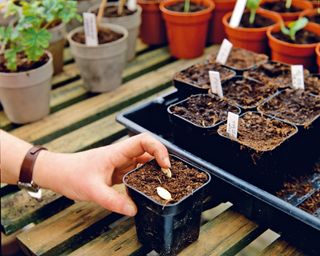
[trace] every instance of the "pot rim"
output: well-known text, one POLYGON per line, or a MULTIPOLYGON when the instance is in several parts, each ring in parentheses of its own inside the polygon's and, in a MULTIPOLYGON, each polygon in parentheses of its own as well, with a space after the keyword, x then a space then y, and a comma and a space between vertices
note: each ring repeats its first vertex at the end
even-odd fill
POLYGON ((52 64, 53 60, 52 54, 47 50, 46 49, 45 53, 49 58, 49 60, 45 63, 39 67, 27 71, 17 72, 0 72, 0 76, 5 77, 12 77, 17 75, 24 74, 28 73, 29 76, 30 74, 38 71, 38 69, 39 69, 52 64))
MULTIPOLYGON (((267 36, 269 40, 274 42, 275 43, 284 47, 288 47, 292 48, 292 47, 300 49, 303 49, 317 47, 315 46, 319 43, 305 44, 300 44, 290 43, 280 40, 276 38, 272 35, 272 32, 279 32, 280 30, 280 25, 282 24, 275 24, 274 26, 270 27, 267 31, 267 36)), ((317 29, 317 24, 315 24, 311 22, 310 21, 304 29, 308 30, 309 32, 310 27, 313 28, 317 29)), ((288 25, 288 23, 292 22, 293 21, 288 21, 283 24, 288 25)), ((319 34, 320 36, 320 32, 319 30, 319 34)), ((310 32, 314 33, 313 31, 310 32)))
MULTIPOLYGON (((244 32, 261 32, 265 31, 271 27, 275 25, 280 23, 282 20, 281 16, 277 13, 272 12, 264 9, 262 8, 258 8, 256 13, 261 15, 261 16, 265 17, 264 14, 268 15, 269 16, 273 16, 274 18, 274 19, 267 17, 268 18, 275 22, 275 23, 268 26, 257 28, 236 27, 234 28, 230 26, 228 21, 231 16, 233 12, 229 12, 224 15, 222 19, 222 24, 230 29, 232 29, 244 32), (274 20, 277 19, 277 21, 274 20)), ((244 14, 245 13, 250 12, 247 10, 245 10, 244 14)))
POLYGON ((178 156, 173 154, 169 154, 170 157, 177 159, 182 162, 185 163, 200 172, 202 172, 206 174, 208 178, 206 182, 196 189, 190 194, 187 195, 174 204, 165 205, 158 202, 149 196, 148 196, 142 192, 130 185, 125 181, 125 178, 131 173, 136 171, 140 169, 147 164, 153 161, 157 160, 153 159, 147 162, 141 166, 134 169, 128 172, 124 175, 122 180, 125 185, 126 186, 148 199, 153 203, 161 207, 166 208, 171 208, 175 207, 183 202, 189 197, 210 183, 211 179, 211 177, 210 173, 202 168, 198 167, 197 167, 188 161, 183 159, 178 156))
POLYGON ((318 57, 320 57, 320 43, 318 43, 315 50, 318 57))
MULTIPOLYGON (((304 4, 309 6, 303 7, 302 8, 301 6, 302 11, 292 12, 277 12, 280 16, 286 16, 284 17, 291 16, 295 16, 300 15, 298 14, 304 11, 304 10, 308 10, 313 8, 312 3, 305 0, 292 0, 292 5, 295 6, 297 2, 303 3, 304 4)), ((279 0, 263 0, 262 2, 261 0, 261 5, 265 3, 279 2, 277 1, 279 0)), ((270 12, 275 12, 271 10, 265 9, 261 7, 263 9, 270 12)), ((301 8, 300 7, 296 6, 299 8, 301 8)))
POLYGON ((98 26, 106 29, 110 29, 115 32, 112 28, 116 28, 120 30, 123 36, 117 40, 110 42, 102 44, 98 44, 97 46, 87 46, 86 44, 82 44, 73 40, 72 38, 75 33, 84 31, 84 27, 82 26, 76 28, 70 31, 67 36, 68 41, 73 44, 80 48, 102 48, 107 46, 109 47, 117 44, 122 42, 123 41, 127 40, 128 36, 128 31, 122 26, 110 23, 102 23, 98 26))
MULTIPOLYGON (((164 13, 171 16, 182 17, 192 17, 201 16, 205 14, 211 13, 214 10, 215 6, 214 2, 209 0, 200 0, 200 3, 204 4, 205 7, 207 7, 206 9, 195 12, 187 12, 189 13, 182 12, 178 12, 172 11, 166 8, 168 6, 172 5, 176 3, 183 2, 183 0, 165 0, 167 1, 162 1, 160 4, 160 10, 164 13)), ((196 2, 196 0, 191 0, 192 3, 196 2)))
MULTIPOLYGON (((140 15, 142 11, 142 10, 141 6, 137 5, 137 8, 135 12, 130 15, 123 16, 117 17, 105 17, 103 14, 102 19, 106 18, 104 19, 118 19, 128 17, 136 16, 136 15, 140 16, 140 15)), ((98 10, 100 6, 100 3, 93 5, 89 8, 88 7, 88 12, 93 13, 93 11, 98 10)), ((107 8, 109 6, 118 6, 118 2, 111 2, 110 4, 109 2, 105 8, 107 8)))

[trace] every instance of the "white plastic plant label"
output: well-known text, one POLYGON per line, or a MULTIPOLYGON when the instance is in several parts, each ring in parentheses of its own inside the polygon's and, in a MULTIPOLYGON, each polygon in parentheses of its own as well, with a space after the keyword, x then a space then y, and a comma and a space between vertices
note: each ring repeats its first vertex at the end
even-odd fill
POLYGON ((127 6, 129 10, 134 11, 137 9, 137 0, 128 0, 127 2, 127 6))
POLYGON ((232 43, 226 39, 224 39, 221 45, 218 53, 216 58, 216 62, 217 62, 223 65, 226 63, 232 48, 232 43))
POLYGON ((228 112, 227 125, 227 133, 229 137, 233 139, 237 139, 238 127, 239 115, 231 112, 228 112))
POLYGON ((237 0, 236 4, 233 11, 231 18, 229 23, 230 27, 234 28, 239 26, 243 13, 244 12, 247 0, 237 0))
POLYGON ((292 65, 291 68, 292 86, 295 89, 303 89, 305 88, 304 84, 304 80, 303 65, 292 65))
POLYGON ((97 27, 96 22, 96 18, 95 14, 91 13, 83 13, 84 26, 85 38, 87 47, 88 46, 97 46, 98 44, 97 27))
POLYGON ((209 71, 209 76, 210 82, 212 93, 217 94, 222 100, 223 96, 223 92, 221 83, 220 74, 219 72, 215 71, 209 71))

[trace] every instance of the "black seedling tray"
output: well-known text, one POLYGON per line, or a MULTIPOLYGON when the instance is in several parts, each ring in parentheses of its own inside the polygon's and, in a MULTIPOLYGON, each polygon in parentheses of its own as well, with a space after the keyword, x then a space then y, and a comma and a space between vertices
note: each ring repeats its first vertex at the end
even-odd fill
MULTIPOLYGON (((222 151, 213 144, 209 147, 201 145, 202 142, 192 141, 192 143, 187 143, 191 137, 185 137, 186 143, 176 142, 172 135, 172 125, 170 124, 167 112, 167 107, 172 104, 181 100, 177 91, 173 92, 149 102, 129 109, 123 113, 117 116, 117 121, 121 123, 127 127, 131 134, 137 134, 143 132, 150 132, 158 139, 165 144, 169 151, 201 168, 205 169, 211 173, 212 183, 210 190, 216 203, 228 201, 232 202, 238 211, 254 221, 258 222, 261 226, 265 226, 281 233, 283 238, 308 254, 319 255, 320 247, 319 239, 320 229, 320 218, 315 215, 310 214, 276 196, 273 186, 262 188, 253 183, 245 180, 237 170, 228 168, 224 163, 234 161, 234 157, 226 151, 222 151), (224 158, 224 161, 215 161, 220 158, 224 158)), ((320 152, 317 147, 309 150, 318 152, 320 159, 320 152)), ((266 180, 266 184, 272 185, 273 180, 266 180)), ((305 154, 309 152, 301 152, 301 158, 305 154)), ((306 174, 312 170, 305 170, 306 174)), ((286 159, 290 161, 290 155, 286 159)))

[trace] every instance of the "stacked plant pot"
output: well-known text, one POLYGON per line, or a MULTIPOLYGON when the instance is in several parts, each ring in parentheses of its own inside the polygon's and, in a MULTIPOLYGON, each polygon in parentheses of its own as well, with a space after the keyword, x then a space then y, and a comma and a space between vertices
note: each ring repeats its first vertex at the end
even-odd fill
MULTIPOLYGON (((135 57, 136 51, 136 43, 139 32, 139 28, 141 23, 141 14, 142 10, 140 6, 137 6, 137 9, 133 11, 129 10, 127 6, 124 6, 123 14, 118 14, 118 3, 108 3, 105 8, 103 17, 101 21, 103 23, 109 23, 118 25, 124 27, 128 31, 127 50, 127 60, 131 60, 135 57)), ((88 9, 91 12, 98 13, 99 5, 96 5, 88 9)))

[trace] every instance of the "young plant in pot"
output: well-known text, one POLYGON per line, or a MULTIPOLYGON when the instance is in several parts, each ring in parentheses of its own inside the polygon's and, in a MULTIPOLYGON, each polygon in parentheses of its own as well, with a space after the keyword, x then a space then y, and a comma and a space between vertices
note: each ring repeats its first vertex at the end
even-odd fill
POLYGON ((91 92, 96 92, 94 93, 110 91, 120 86, 122 79, 122 72, 126 62, 128 32, 124 27, 114 24, 101 24, 100 22, 106 2, 106 0, 101 0, 99 15, 95 24, 95 14, 88 13, 90 18, 92 19, 90 24, 94 24, 90 29, 89 27, 86 36, 84 27, 80 27, 73 30, 68 34, 68 40, 70 44, 72 54, 75 60, 85 84, 91 92), (93 37, 93 43, 91 37, 93 37))
POLYGON ((139 241, 148 248, 156 250, 161 255, 175 255, 184 248, 198 239, 203 200, 206 194, 206 187, 209 183, 211 179, 209 174, 205 171, 195 167, 191 164, 175 156, 171 155, 171 169, 161 169, 154 160, 130 172, 124 176, 123 180, 128 190, 129 194, 138 207, 138 212, 135 219, 137 234, 139 241))
POLYGON ((197 57, 203 55, 208 29, 208 23, 215 5, 212 0, 169 0, 161 2, 160 7, 166 24, 169 46, 171 55, 177 58, 188 59, 197 57))
POLYGON ((297 20, 302 11, 313 8, 312 3, 308 1, 302 0, 263 0, 261 4, 261 7, 266 10, 278 13, 282 18, 285 21, 292 21, 297 20))
MULTIPOLYGON (((139 28, 141 23, 141 14, 142 10, 140 6, 132 3, 136 3, 133 1, 129 2, 126 5, 126 0, 121 0, 116 3, 108 3, 103 11, 103 15, 101 21, 103 23, 109 23, 118 25, 124 27, 128 32, 127 49, 128 47, 127 54, 127 60, 131 60, 135 57, 136 51, 136 43, 139 32, 139 28)), ((89 8, 89 12, 98 13, 99 4, 89 8)))
POLYGON ((76 6, 77 2, 69 0, 49 0, 19 1, 19 5, 17 5, 15 0, 11 0, 8 4, 9 13, 14 16, 19 16, 20 14, 27 24, 32 21, 32 16, 37 16, 38 21, 41 23, 41 27, 48 29, 51 35, 50 43, 48 49, 51 53, 53 57, 54 74, 60 73, 63 69, 63 53, 64 47, 66 40, 66 24, 75 18, 80 20, 81 18, 76 12, 76 6))
POLYGON ((308 18, 303 17, 293 22, 287 22, 283 24, 279 24, 272 27, 268 29, 267 34, 269 41, 270 46, 273 60, 291 64, 302 64, 306 68, 310 70, 314 70, 316 66, 316 59, 315 50, 316 46, 320 41, 320 32, 316 24, 308 23, 308 18))
POLYGON ((41 26, 41 19, 36 15, 30 14, 29 18, 33 18, 32 22, 28 21, 22 16, 20 16, 15 27, 11 25, 6 27, 0 27, 0 100, 7 116, 10 121, 15 123, 22 124, 38 120, 46 116, 49 112, 49 105, 51 82, 51 78, 53 73, 52 56, 50 53, 45 51, 49 45, 51 35, 46 29, 41 26))
POLYGON ((266 34, 267 29, 276 24, 281 22, 281 16, 276 13, 267 11, 263 9, 259 8, 259 0, 248 0, 246 6, 248 10, 243 13, 240 23, 238 27, 234 27, 230 26, 229 22, 232 15, 232 12, 227 13, 223 18, 223 24, 228 38, 234 46, 239 47, 259 53, 269 53, 268 41, 266 34))
POLYGON ((161 12, 159 7, 161 0, 137 0, 138 4, 142 7, 142 21, 140 29, 140 37, 145 44, 152 45, 162 45, 167 43, 167 39, 165 25, 161 12))

